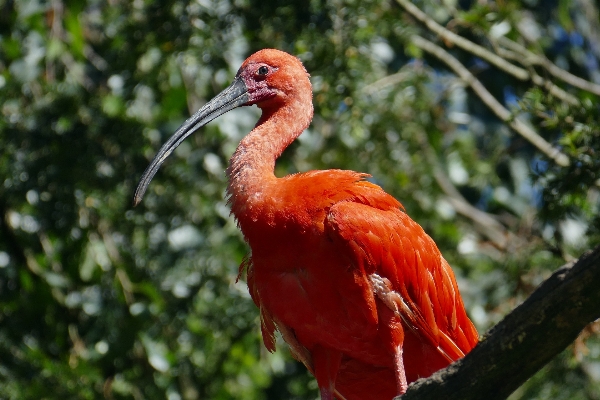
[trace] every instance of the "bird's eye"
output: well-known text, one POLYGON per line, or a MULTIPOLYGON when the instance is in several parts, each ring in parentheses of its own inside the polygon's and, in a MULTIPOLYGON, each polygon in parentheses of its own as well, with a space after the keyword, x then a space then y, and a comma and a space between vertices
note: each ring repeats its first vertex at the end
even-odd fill
POLYGON ((264 66, 262 66, 257 70, 258 75, 267 75, 267 74, 269 71, 268 67, 264 66))

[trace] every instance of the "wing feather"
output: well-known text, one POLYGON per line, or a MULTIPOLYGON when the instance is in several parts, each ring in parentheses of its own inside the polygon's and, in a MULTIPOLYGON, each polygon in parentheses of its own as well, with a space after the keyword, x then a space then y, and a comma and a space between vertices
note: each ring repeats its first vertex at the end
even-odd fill
POLYGON ((460 358, 477 343, 478 337, 476 330, 466 315, 452 271, 432 240, 419 225, 398 208, 379 209, 370 204, 364 204, 353 202, 340 202, 329 208, 325 228, 330 238, 342 251, 346 251, 353 265, 369 275, 375 291, 385 304, 398 314, 408 327, 450 361, 460 358))

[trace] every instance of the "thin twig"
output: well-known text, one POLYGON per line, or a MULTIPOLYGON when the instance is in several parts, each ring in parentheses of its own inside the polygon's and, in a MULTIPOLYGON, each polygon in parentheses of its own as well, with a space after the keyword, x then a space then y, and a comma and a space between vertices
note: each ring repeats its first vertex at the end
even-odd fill
POLYGON ((197 96, 195 88, 195 77, 186 71, 185 64, 184 56, 180 56, 176 58, 176 63, 180 71, 185 89, 187 94, 186 98, 188 110, 191 115, 195 113, 203 104, 202 100, 197 96))
POLYGON ((552 81, 542 78, 535 70, 532 64, 527 61, 529 54, 523 54, 503 48, 495 40, 490 40, 497 54, 506 59, 516 61, 527 66, 531 75, 531 79, 534 84, 545 89, 553 96, 573 106, 579 106, 581 104, 577 98, 556 85, 552 81))
POLYGON ((109 66, 108 62, 102 57, 97 53, 94 50, 92 46, 86 44, 83 48, 83 52, 86 57, 94 67, 100 71, 105 71, 109 66))
POLYGON ((543 78, 539 75, 532 69, 531 74, 533 83, 545 89, 553 96, 571 105, 576 106, 582 105, 581 104, 578 99, 574 96, 568 93, 559 87, 549 80, 543 78))
POLYGON ((387 76, 372 83, 368 85, 363 88, 363 92, 368 95, 371 95, 389 86, 395 85, 404 81, 414 74, 414 71, 400 71, 398 72, 387 76))
MULTIPOLYGON (((396 0, 397 3, 429 29, 443 39, 455 45, 460 48, 473 54, 520 80, 531 80, 535 84, 548 90, 550 94, 572 105, 576 106, 580 104, 578 100, 551 82, 542 78, 536 74, 532 74, 525 69, 510 63, 505 58, 482 47, 445 28, 436 22, 408 0, 396 0)), ((546 58, 535 54, 519 44, 504 37, 500 37, 496 41, 513 52, 509 58, 527 66, 540 65, 552 75, 575 87, 600 95, 600 85, 591 82, 576 76, 558 67, 546 58)))
POLYGON ((462 80, 466 82, 479 97, 500 119, 508 124, 518 133, 536 147, 543 153, 559 165, 565 167, 570 164, 569 158, 558 149, 551 145, 529 126, 515 116, 498 101, 493 96, 485 87, 467 68, 448 52, 439 46, 417 35, 411 37, 413 44, 425 51, 430 53, 448 65, 462 80))
POLYGON ((427 163, 433 167, 433 176, 440 187, 445 194, 447 199, 456 212, 473 221, 479 232, 493 242, 499 249, 506 249, 510 241, 515 241, 516 237, 509 232, 494 216, 476 208, 467 201, 452 183, 446 174, 435 152, 424 131, 419 130, 417 134, 417 139, 420 144, 427 163))
POLYGON ((573 86, 600 96, 600 85, 594 83, 578 77, 559 67, 546 58, 532 52, 520 44, 505 37, 501 37, 497 39, 499 44, 521 55, 521 62, 531 65, 537 65, 541 66, 554 76, 573 86))
POLYGON ((526 81, 530 79, 530 75, 527 70, 509 63, 506 60, 490 51, 456 34, 440 25, 408 0, 395 0, 401 6, 415 18, 421 22, 429 29, 443 39, 448 41, 486 61, 520 80, 526 81))

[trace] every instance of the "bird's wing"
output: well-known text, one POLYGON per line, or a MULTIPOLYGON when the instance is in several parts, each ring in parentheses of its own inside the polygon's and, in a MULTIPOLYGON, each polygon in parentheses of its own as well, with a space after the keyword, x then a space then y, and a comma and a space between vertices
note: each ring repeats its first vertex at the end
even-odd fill
POLYGON ((371 201, 369 205, 355 202, 341 202, 334 205, 329 209, 325 224, 326 231, 331 240, 348 256, 352 265, 364 271, 371 281, 374 291, 380 299, 394 311, 417 336, 428 342, 450 361, 460 358, 477 343, 478 337, 476 330, 466 315, 453 273, 433 241, 418 224, 399 208, 378 209, 371 201))

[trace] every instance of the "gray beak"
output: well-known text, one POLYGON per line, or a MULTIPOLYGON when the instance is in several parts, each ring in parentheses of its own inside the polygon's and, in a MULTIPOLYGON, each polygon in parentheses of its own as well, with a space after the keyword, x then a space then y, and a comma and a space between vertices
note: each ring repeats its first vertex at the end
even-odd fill
POLYGON ((133 205, 136 206, 141 202, 146 191, 152 179, 164 161, 186 138, 203 126, 217 117, 235 108, 245 105, 249 100, 246 86, 241 77, 236 77, 232 84, 207 103, 198 111, 183 123, 165 144, 161 148, 144 172, 139 182, 134 195, 133 201, 133 205))

